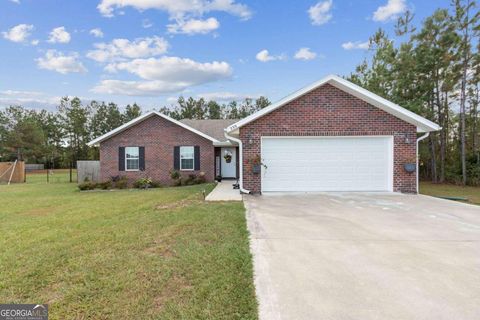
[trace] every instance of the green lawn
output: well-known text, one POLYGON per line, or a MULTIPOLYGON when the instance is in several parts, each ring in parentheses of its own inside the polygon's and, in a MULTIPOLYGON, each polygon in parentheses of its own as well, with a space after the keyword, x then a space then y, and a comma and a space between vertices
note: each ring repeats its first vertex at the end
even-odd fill
POLYGON ((474 187, 468 186, 464 187, 451 184, 434 184, 430 182, 420 182, 420 193, 433 196, 442 197, 464 197, 468 199, 467 203, 475 204, 480 206, 480 187, 474 187))
POLYGON ((257 319, 257 304, 254 291, 252 266, 243 206, 240 202, 220 203, 203 203, 202 191, 213 189, 211 184, 188 187, 100 192, 78 192, 75 184, 63 183, 44 184, 41 179, 33 179, 28 183, 0 187, 0 303, 49 303, 51 319, 257 319))

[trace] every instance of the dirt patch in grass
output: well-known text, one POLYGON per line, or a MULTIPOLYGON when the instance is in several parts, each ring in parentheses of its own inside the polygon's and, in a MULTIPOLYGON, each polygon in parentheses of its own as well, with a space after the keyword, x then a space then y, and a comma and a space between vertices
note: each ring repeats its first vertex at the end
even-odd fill
POLYGON ((56 207, 35 207, 21 213, 21 215, 28 216, 46 216, 56 212, 59 209, 56 207))
POLYGON ((176 244, 177 240, 181 235, 185 234, 186 226, 175 226, 168 229, 158 237, 153 240, 149 247, 143 249, 144 253, 152 255, 157 255, 161 256, 165 258, 171 258, 176 256, 176 252, 173 246, 176 244))
POLYGON ((157 210, 161 210, 178 209, 194 205, 199 205, 204 204, 204 202, 200 200, 196 199, 183 199, 175 202, 158 205, 156 208, 157 210))

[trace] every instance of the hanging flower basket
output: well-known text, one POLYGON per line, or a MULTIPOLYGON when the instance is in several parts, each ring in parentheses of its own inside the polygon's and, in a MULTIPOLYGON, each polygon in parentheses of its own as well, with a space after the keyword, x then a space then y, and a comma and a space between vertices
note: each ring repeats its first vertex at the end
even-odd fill
POLYGON ((224 158, 226 162, 227 163, 231 163, 232 159, 232 155, 231 153, 227 151, 224 156, 224 158))
POLYGON ((257 155, 251 159, 249 161, 251 165, 253 175, 254 174, 260 174, 261 172, 261 168, 264 167, 264 169, 267 169, 267 167, 263 162, 262 164, 261 157, 258 155, 257 155))

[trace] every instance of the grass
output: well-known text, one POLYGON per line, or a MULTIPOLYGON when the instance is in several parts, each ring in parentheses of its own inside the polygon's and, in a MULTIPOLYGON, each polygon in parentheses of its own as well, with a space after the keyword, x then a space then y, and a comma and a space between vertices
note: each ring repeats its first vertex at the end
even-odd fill
POLYGON ((420 193, 433 196, 442 197, 464 197, 468 199, 466 202, 472 204, 480 205, 480 187, 465 186, 461 186, 450 184, 436 184, 429 182, 420 182, 420 193))
POLYGON ((213 189, 211 184, 174 188, 101 192, 78 192, 74 183, 43 183, 40 178, 27 183, 0 187, 0 221, 0 302, 5 303, 49 303, 50 319, 257 319, 257 305, 254 292, 252 265, 243 206, 240 202, 206 203, 202 200, 202 191, 213 189))

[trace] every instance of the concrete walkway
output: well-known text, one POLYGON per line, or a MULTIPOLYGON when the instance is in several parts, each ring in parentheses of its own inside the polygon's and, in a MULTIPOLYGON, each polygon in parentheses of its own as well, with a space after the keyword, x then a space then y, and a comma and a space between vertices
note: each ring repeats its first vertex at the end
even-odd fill
POLYGON ((218 183, 214 190, 209 194, 207 196, 205 200, 208 201, 242 201, 242 196, 238 189, 233 189, 233 184, 237 181, 233 180, 225 180, 218 183))

